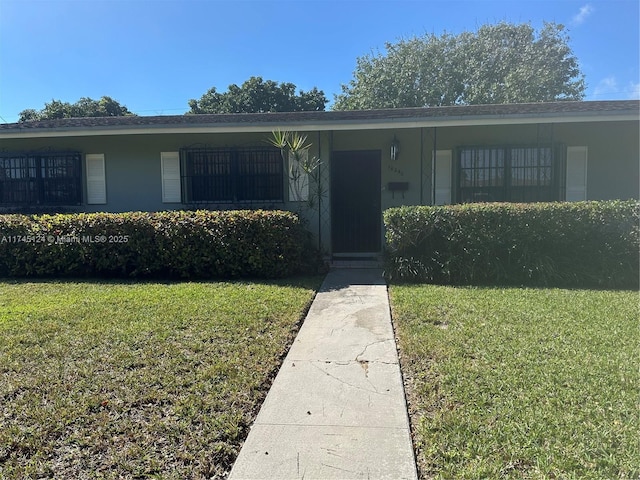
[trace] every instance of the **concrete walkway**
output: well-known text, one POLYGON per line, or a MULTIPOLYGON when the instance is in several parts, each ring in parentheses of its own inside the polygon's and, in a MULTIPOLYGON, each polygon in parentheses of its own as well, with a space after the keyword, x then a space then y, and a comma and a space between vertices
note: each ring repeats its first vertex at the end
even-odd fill
POLYGON ((253 479, 372 479, 417 479, 417 474, 411 440, 403 386, 390 316, 386 285, 379 269, 343 269, 331 271, 327 276, 270 390, 233 468, 228 480, 253 479))

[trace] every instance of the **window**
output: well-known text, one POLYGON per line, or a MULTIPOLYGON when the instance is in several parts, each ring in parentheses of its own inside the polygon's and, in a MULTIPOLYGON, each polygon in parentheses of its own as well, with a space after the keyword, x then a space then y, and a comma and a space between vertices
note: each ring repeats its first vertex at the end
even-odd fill
POLYGON ((0 204, 25 206, 36 205, 71 205, 80 204, 82 199, 81 154, 77 152, 40 152, 36 153, 0 153, 0 204))
POLYGON ((465 147, 459 150, 458 187, 457 196, 459 202, 494 202, 498 201, 519 202, 553 201, 561 198, 560 185, 561 167, 554 160, 553 148, 548 146, 542 147, 465 147))
POLYGON ((183 202, 194 203, 212 202, 217 203, 283 201, 283 161, 279 150, 268 148, 222 148, 218 149, 206 148, 185 148, 180 151, 183 202))

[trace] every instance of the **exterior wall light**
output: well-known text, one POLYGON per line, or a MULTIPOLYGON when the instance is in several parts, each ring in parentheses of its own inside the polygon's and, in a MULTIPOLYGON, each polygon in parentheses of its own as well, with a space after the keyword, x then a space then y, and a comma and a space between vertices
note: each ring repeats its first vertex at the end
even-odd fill
POLYGON ((391 143, 390 152, 390 157, 391 161, 396 161, 398 157, 399 153, 400 147, 399 141, 397 139, 394 134, 394 137, 391 143))

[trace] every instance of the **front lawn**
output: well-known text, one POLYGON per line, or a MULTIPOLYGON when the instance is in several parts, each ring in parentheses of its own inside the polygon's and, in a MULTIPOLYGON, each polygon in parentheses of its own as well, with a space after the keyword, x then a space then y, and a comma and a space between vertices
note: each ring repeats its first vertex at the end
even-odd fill
POLYGON ((545 289, 493 288, 457 288, 431 285, 403 286, 390 286, 393 315, 407 388, 415 444, 421 478, 514 478, 636 479, 640 473, 639 374, 640 336, 637 292, 545 289))
POLYGON ((312 278, 266 283, 239 282, 221 283, 12 282, 0 282, 0 478, 154 478, 173 479, 196 478, 222 478, 231 466, 284 355, 321 280, 312 278))

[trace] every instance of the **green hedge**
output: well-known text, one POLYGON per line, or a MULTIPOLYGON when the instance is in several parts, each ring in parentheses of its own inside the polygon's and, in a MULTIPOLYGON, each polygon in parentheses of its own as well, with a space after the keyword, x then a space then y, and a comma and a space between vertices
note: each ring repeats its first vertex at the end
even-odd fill
POLYGON ((390 279, 448 284, 513 284, 537 286, 637 287, 639 275, 639 246, 638 227, 640 204, 636 201, 603 201, 598 202, 513 204, 495 203, 437 206, 398 207, 387 210, 384 215, 386 230, 386 274, 390 279))
POLYGON ((307 236, 297 216, 288 211, 178 211, 151 213, 136 212, 113 214, 106 213, 39 215, 0 215, 0 276, 76 276, 142 277, 194 278, 281 277, 297 272, 304 261, 307 236))

